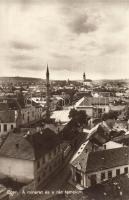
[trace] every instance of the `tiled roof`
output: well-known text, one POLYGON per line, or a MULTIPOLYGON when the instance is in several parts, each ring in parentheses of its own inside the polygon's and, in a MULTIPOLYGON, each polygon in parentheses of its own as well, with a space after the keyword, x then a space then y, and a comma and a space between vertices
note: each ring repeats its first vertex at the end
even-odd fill
POLYGON ((76 102, 74 107, 76 108, 76 107, 80 106, 80 104, 84 101, 85 97, 83 97, 76 102))
POLYGON ((32 147, 31 143, 29 143, 24 137, 23 139, 23 135, 19 134, 15 134, 11 133, 6 140, 0 149, 0 156, 9 157, 18 159, 33 160, 35 159, 34 151, 32 147), (19 148, 15 146, 18 144, 19 146, 19 148))
POLYGON ((128 147, 120 147, 120 148, 104 150, 96 151, 97 152, 92 152, 86 153, 88 152, 84 151, 72 162, 72 164, 74 167, 78 167, 78 163, 79 164, 81 168, 80 170, 87 173, 100 171, 103 170, 124 165, 127 165, 129 162, 129 151, 128 147))
POLYGON ((86 172, 94 172, 98 171, 112 168, 120 166, 127 165, 129 162, 129 151, 128 147, 120 147, 120 148, 105 150, 93 152, 90 152, 89 155, 87 162, 86 172))
POLYGON ((7 110, 8 108, 8 107, 7 103, 0 102, 0 111, 7 110))
POLYGON ((2 110, 4 111, 0 111, 0 123, 10 123, 15 121, 15 111, 13 110, 2 110))
POLYGON ((81 101, 80 105, 77 106, 88 106, 103 105, 109 105, 109 98, 107 97, 90 97, 88 98, 84 98, 82 102, 81 101))
POLYGON ((78 150, 74 155, 71 161, 69 162, 72 163, 73 163, 74 160, 76 160, 76 158, 80 156, 82 152, 86 150, 87 148, 88 150, 89 142, 90 141, 86 141, 86 142, 82 144, 78 150))
POLYGON ((50 130, 49 129, 45 129, 42 134, 38 133, 32 134, 34 135, 29 135, 25 137, 23 133, 16 133, 18 134, 10 133, 9 135, 0 149, 0 156, 16 158, 17 159, 34 160, 39 158, 56 147, 56 146, 60 144, 60 141, 58 136, 50 130))
POLYGON ((14 98, 15 99, 12 98, 8 99, 10 98, 6 98, 2 100, 4 101, 5 99, 6 102, 0 102, 0 110, 4 110, 7 109, 5 110, 10 109, 15 110, 19 110, 20 106, 18 103, 18 101, 14 98))
POLYGON ((99 125, 94 128, 98 128, 93 130, 95 131, 91 132, 91 135, 88 136, 88 139, 92 142, 98 144, 96 145, 101 145, 109 141, 110 139, 110 130, 106 127, 102 125, 102 123, 99 124, 99 125))
POLYGON ((87 161, 89 153, 87 153, 84 151, 83 150, 80 154, 80 155, 77 156, 79 157, 75 157, 77 158, 73 160, 72 165, 82 171, 85 172, 86 172, 87 161), (80 169, 78 167, 80 164, 80 169))

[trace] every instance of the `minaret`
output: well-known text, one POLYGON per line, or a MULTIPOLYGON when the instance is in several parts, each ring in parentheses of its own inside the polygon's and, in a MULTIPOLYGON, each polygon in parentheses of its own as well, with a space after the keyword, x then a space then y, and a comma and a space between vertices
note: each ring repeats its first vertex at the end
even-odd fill
POLYGON ((47 88, 46 95, 46 106, 47 104, 46 113, 46 120, 49 121, 50 119, 50 89, 49 76, 49 69, 47 64, 46 78, 46 90, 47 88))
POLYGON ((86 76, 84 71, 83 76, 83 80, 85 83, 86 79, 86 76))

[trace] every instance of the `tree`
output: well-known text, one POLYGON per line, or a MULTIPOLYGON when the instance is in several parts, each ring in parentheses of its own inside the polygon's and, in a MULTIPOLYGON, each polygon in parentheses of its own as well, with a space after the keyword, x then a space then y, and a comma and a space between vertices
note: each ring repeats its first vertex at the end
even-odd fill
POLYGON ((70 110, 69 114, 69 118, 75 120, 76 120, 78 112, 77 110, 73 108, 73 109, 70 110))
POLYGON ((88 122, 88 117, 85 111, 81 110, 79 111, 78 112, 78 120, 80 124, 86 124, 87 126, 88 122))
POLYGON ((71 120, 72 121, 76 123, 77 125, 79 123, 81 125, 86 124, 87 126, 88 122, 88 118, 89 119, 85 111, 82 110, 78 111, 77 110, 73 108, 74 109, 71 109, 69 113, 69 117, 71 120))

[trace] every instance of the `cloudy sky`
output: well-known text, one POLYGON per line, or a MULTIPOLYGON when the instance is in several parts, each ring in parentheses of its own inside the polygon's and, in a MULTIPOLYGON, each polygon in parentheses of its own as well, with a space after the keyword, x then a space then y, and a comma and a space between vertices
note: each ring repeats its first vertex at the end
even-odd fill
POLYGON ((129 78, 129 0, 0 0, 0 76, 28 76, 44 78, 47 63, 49 64, 51 79, 81 79, 84 71, 87 75, 87 77, 92 79, 111 78, 129 78))

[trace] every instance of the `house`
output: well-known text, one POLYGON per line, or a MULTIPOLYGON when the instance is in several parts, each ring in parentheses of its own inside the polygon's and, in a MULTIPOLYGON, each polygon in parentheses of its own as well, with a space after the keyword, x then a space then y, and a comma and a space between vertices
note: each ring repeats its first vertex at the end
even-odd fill
POLYGON ((9 196, 7 190, 7 188, 0 184, 0 199, 3 200, 9 200, 9 196))
POLYGON ((93 118, 101 117, 103 113, 111 111, 110 110, 110 102, 108 97, 84 97, 82 98, 76 103, 74 107, 78 110, 84 110, 90 118, 91 117, 95 117, 93 118))
POLYGON ((18 133, 11 133, 7 138, 0 149, 0 175, 10 178, 14 181, 21 183, 28 184, 33 181, 35 189, 39 187, 42 183, 42 185, 46 183, 47 179, 54 173, 55 173, 62 164, 62 154, 61 143, 59 137, 51 130, 47 128, 42 131, 32 132, 30 131, 18 133))
POLYGON ((30 124, 41 120, 45 115, 46 113, 45 109, 44 109, 39 105, 35 104, 37 105, 26 104, 24 103, 24 99, 22 100, 20 100, 16 97, 8 98, 4 98, 4 97, 0 99, 0 120, 3 125, 1 123, 1 130, 5 130, 4 129, 7 131, 3 131, 8 133, 11 130, 22 125, 30 124), (7 123, 7 129, 6 127, 5 123, 6 125, 7 123), (4 127, 5 125, 5 128, 4 127))
POLYGON ((11 131, 15 128, 16 128, 17 124, 16 126, 17 122, 17 118, 16 115, 17 115, 16 111, 12 111, 10 110, 8 111, 0 111, 0 136, 5 136, 11 131))
POLYGON ((18 126, 20 118, 19 120, 19 113, 20 115, 19 108, 20 110, 19 105, 14 99, 14 101, 2 100, 0 103, 0 137, 6 136, 8 133, 18 126))
POLYGON ((117 148, 104 150, 101 150, 93 152, 94 151, 88 151, 85 147, 81 153, 77 152, 78 156, 77 156, 73 159, 71 163, 72 178, 72 182, 75 186, 79 185, 83 188, 88 188, 102 182, 107 181, 122 174, 127 174, 129 170, 129 151, 128 147, 121 147, 117 148))
POLYGON ((21 108, 21 118, 20 125, 24 125, 33 123, 37 121, 40 121, 42 119, 46 112, 44 110, 41 106, 34 106, 30 104, 31 105, 27 105, 23 108, 21 108))

